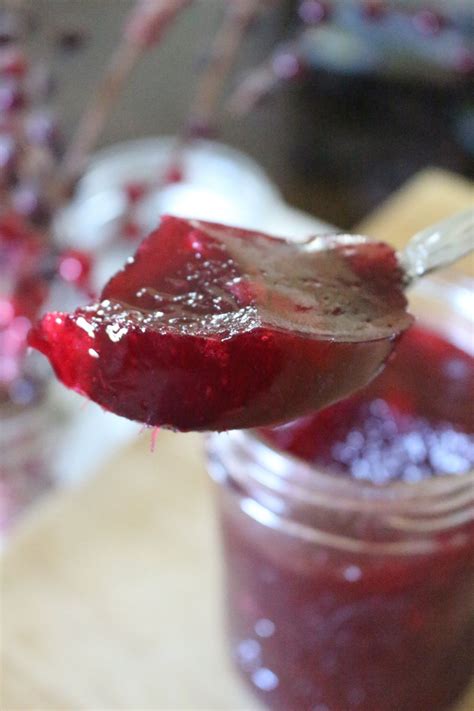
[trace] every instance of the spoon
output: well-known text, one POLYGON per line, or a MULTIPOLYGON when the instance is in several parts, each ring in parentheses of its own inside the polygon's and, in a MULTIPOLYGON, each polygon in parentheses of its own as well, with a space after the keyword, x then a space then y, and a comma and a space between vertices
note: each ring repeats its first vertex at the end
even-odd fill
POLYGON ((417 233, 412 237, 403 251, 399 254, 399 262, 406 276, 406 285, 409 286, 419 278, 436 270, 444 268, 468 255, 474 248, 474 208, 460 212, 417 233))
POLYGON ((47 313, 30 334, 30 343, 49 358, 61 382, 119 415, 154 426, 166 426, 181 430, 218 430, 264 426, 287 421, 329 405, 367 384, 380 370, 401 335, 414 321, 406 309, 405 289, 423 275, 465 256, 474 247, 474 211, 469 210, 418 233, 399 254, 387 245, 359 235, 318 236, 300 244, 291 243, 262 234, 207 222, 164 216, 158 229, 142 242, 136 254, 105 286, 99 302, 71 313, 47 313))
MULTIPOLYGON (((407 289, 414 281, 434 271, 445 268, 451 264, 460 260, 474 250, 474 208, 461 211, 416 233, 412 236, 403 250, 397 254, 399 264, 404 273, 404 282, 407 289)), ((373 240, 362 235, 342 234, 331 236, 318 236, 302 244, 302 248, 308 252, 320 251, 331 246, 367 243, 373 240)))

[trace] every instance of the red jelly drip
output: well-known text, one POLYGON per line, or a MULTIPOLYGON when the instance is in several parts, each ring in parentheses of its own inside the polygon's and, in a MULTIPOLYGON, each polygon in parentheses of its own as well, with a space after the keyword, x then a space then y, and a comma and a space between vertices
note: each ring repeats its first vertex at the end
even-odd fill
POLYGON ((434 333, 420 327, 412 327, 401 339, 390 362, 381 374, 364 390, 322 411, 280 427, 261 431, 263 436, 280 448, 333 473, 349 475, 357 479, 369 480, 376 484, 384 484, 393 480, 416 481, 438 474, 454 474, 474 469, 474 361, 468 354, 434 333))
POLYGON ((32 333, 30 343, 47 355, 63 383, 120 415, 155 426, 169 426, 183 430, 222 430, 282 422, 329 404, 367 383, 377 372, 392 349, 397 335, 411 324, 400 282, 400 275, 393 249, 378 243, 335 246, 328 237, 326 250, 312 252, 263 234, 192 220, 164 217, 159 228, 143 241, 135 256, 104 288, 100 302, 70 314, 48 313, 32 333))
MULTIPOLYGON (((368 552, 363 545, 386 540, 390 515, 377 519, 375 502, 370 511, 340 509, 331 498, 329 506, 322 486, 318 503, 305 508, 307 525, 322 534, 313 544, 286 528, 284 521, 292 516, 291 505, 274 507, 282 516, 281 525, 243 515, 242 498, 228 487, 219 487, 226 558, 230 633, 234 656, 245 678, 269 708, 284 711, 447 711, 466 686, 473 672, 474 622, 472 605, 474 585, 474 531, 472 521, 455 513, 444 529, 408 534, 407 553, 368 552), (325 530, 364 544, 354 549, 328 543, 325 530), (410 544, 427 537, 430 545, 416 555, 410 544)), ((315 415, 260 434, 279 448, 331 473, 365 479, 377 485, 446 475, 457 476, 474 468, 474 359, 435 333, 415 326, 403 336, 389 365, 364 391, 315 415)), ((398 482, 391 486, 394 502, 398 501, 398 482)), ((403 542, 403 526, 397 534, 403 542)), ((297 510, 305 505, 299 498, 297 510)), ((420 518, 421 526, 431 520, 420 518)))

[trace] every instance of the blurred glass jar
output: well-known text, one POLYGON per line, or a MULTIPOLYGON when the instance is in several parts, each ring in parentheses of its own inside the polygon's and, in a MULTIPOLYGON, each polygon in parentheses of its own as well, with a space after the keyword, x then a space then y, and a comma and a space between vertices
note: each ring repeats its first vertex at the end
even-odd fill
POLYGON ((52 457, 55 440, 60 432, 59 423, 49 409, 46 389, 37 390, 35 398, 27 405, 15 404, 10 401, 0 402, 0 543, 4 541, 11 528, 28 508, 55 485, 56 479, 54 465, 52 457))
MULTIPOLYGON (((312 711, 419 711, 448 709, 466 688, 474 667, 474 473, 452 477, 434 477, 424 482, 376 487, 362 481, 332 476, 265 443, 256 433, 235 431, 208 439, 208 466, 215 485, 224 543, 228 624, 232 654, 240 673, 270 709, 312 711)), ((412 307, 422 323, 448 337, 456 345, 472 350, 472 289, 455 281, 435 279, 422 282, 412 296, 412 307)))
POLYGON ((64 246, 92 250, 95 256, 95 284, 100 288, 135 250, 140 240, 158 225, 160 215, 166 213, 180 216, 234 224, 243 227, 254 228, 281 203, 279 193, 259 165, 243 153, 217 142, 202 140, 185 147, 179 155, 181 177, 177 180, 166 182, 164 177, 176 159, 176 139, 172 137, 142 138, 111 146, 94 155, 86 172, 78 184, 74 199, 59 215, 55 223, 55 229, 59 243, 64 246), (131 207, 133 212, 133 227, 137 232, 132 240, 125 235, 131 207), (131 206, 128 194, 130 188, 143 192, 131 206))

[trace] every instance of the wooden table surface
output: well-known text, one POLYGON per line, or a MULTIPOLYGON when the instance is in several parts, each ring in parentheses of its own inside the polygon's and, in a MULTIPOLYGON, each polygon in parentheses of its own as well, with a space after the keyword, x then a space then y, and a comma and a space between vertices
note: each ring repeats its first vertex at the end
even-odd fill
MULTIPOLYGON (((161 432, 154 453, 150 452, 149 436, 141 436, 78 489, 60 492, 43 502, 18 528, 3 558, 1 612, 1 708, 5 711, 92 711, 184 709, 214 711, 258 709, 258 705, 242 687, 229 666, 221 630, 221 610, 219 590, 219 558, 210 487, 204 470, 199 436, 161 432)), ((363 231, 400 245, 417 228, 474 202, 474 188, 464 181, 436 170, 420 175, 362 224, 363 231)), ((459 709, 474 710, 474 689, 459 709)), ((474 272, 472 260, 462 267, 474 272)))

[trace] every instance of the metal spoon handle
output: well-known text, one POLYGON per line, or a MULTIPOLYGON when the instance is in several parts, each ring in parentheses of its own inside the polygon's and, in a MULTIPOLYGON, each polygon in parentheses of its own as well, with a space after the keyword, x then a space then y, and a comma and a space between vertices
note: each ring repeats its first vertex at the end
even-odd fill
POLYGON ((398 255, 400 263, 406 275, 408 285, 426 274, 449 265, 465 256, 474 250, 474 208, 456 214, 415 234, 408 243, 404 250, 398 255))

